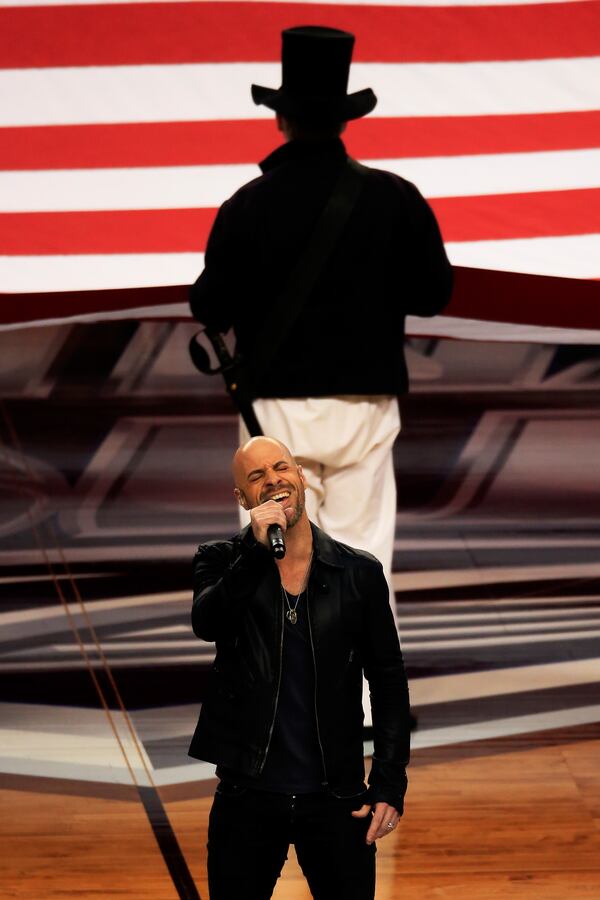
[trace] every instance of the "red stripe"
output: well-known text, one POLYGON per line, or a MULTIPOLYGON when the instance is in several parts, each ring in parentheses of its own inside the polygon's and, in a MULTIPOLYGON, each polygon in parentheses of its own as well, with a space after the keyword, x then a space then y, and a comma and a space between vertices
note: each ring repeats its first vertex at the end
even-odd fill
POLYGON ((458 242, 484 240, 496 240, 596 233, 600 232, 600 188, 481 196, 436 198, 429 201, 439 221, 444 240, 458 242))
POLYGON ((108 125, 49 126, 41 127, 13 127, 0 129, 0 169, 17 170, 43 169, 122 167, 248 163, 255 162, 268 154, 281 140, 274 118, 268 120, 176 122, 108 125))
POLYGON ((134 308, 158 306, 165 304, 180 303, 188 303, 188 288, 184 286, 123 289, 88 291, 54 292, 27 294, 0 294, 0 324, 32 321, 53 318, 63 318, 101 312, 115 312, 134 308))
MULTIPOLYGON (((446 315, 490 321, 564 328, 600 329, 600 281, 561 278, 455 267, 455 289, 451 303, 445 311, 446 315)), ((25 294, 0 294, 0 323, 24 322, 41 319, 129 309, 187 302, 187 288, 183 286, 78 292, 25 294)), ((423 321, 423 333, 427 334, 427 322, 423 321)))
MULTIPOLYGON (((273 120, 215 121, 0 128, 0 169, 17 170, 231 164, 253 163, 266 156, 282 139, 273 120)), ((363 159, 441 156, 576 149, 597 146, 600 138, 600 111, 562 113, 410 118, 368 118, 349 123, 344 139, 351 155, 363 159)))
MULTIPOLYGON (((28 255, 203 252, 216 211, 212 209, 177 209, 172 210, 96 211, 44 213, 8 213, 0 215, 0 253, 7 255, 28 255)), ((542 237, 594 233, 600 230, 600 189, 435 199, 431 202, 439 221, 446 241, 464 241, 542 237)))
POLYGON ((7 8, 0 10, 0 64, 5 68, 204 62, 265 62, 279 60, 280 30, 306 21, 350 30, 357 35, 355 60, 373 62, 421 62, 529 59, 595 55, 598 51, 599 1, 589 2, 479 7, 393 7, 229 2, 129 4, 7 8))
POLYGON ((197 209, 63 212, 49 213, 12 213, 0 214, 0 254, 13 255, 31 255, 199 252, 204 250, 216 209, 197 209))
POLYGON ((459 267, 454 267, 455 281, 453 299, 443 314, 464 318, 561 328, 600 329, 600 281, 583 280, 459 267))

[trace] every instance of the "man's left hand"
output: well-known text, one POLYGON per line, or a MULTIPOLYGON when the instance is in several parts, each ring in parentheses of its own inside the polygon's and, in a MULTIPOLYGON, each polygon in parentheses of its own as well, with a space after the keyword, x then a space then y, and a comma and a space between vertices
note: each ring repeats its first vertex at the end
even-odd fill
POLYGON ((400 817, 396 808, 384 802, 378 802, 373 806, 366 804, 362 806, 360 810, 352 811, 352 816, 358 818, 365 818, 372 810, 373 816, 366 838, 366 843, 370 845, 376 840, 392 833, 396 827, 400 817))

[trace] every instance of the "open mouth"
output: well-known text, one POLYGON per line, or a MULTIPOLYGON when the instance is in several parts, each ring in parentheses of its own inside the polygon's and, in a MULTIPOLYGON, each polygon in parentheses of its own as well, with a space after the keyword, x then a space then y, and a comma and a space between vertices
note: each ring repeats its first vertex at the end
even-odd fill
POLYGON ((274 500, 280 503, 287 499, 291 495, 291 491, 280 491, 269 498, 270 500, 274 500))

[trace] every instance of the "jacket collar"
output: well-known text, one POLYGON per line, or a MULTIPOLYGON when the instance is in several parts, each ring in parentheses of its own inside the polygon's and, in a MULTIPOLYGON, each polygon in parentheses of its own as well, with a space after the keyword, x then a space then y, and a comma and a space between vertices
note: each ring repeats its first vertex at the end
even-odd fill
POLYGON ((264 174, 283 164, 319 157, 344 160, 347 155, 343 141, 339 138, 333 138, 322 141, 306 141, 294 140, 284 143, 258 164, 264 174))
MULTIPOLYGON (((310 522, 313 538, 313 554, 314 560, 336 568, 343 568, 339 551, 335 541, 327 534, 319 528, 312 522, 310 522)), ((235 538, 245 543, 250 544, 254 542, 254 538, 250 525, 247 525, 235 538)))
POLYGON ((313 535, 314 559, 337 568, 344 568, 341 561, 340 554, 335 541, 327 534, 311 522, 311 527, 313 535))

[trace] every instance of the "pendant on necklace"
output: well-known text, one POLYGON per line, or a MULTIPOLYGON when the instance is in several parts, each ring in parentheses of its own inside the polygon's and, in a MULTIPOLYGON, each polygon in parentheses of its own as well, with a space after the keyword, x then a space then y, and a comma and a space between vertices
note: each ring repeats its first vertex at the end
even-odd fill
POLYGON ((295 609, 289 609, 286 613, 286 617, 290 622, 291 624, 295 625, 297 621, 297 614, 295 609))

